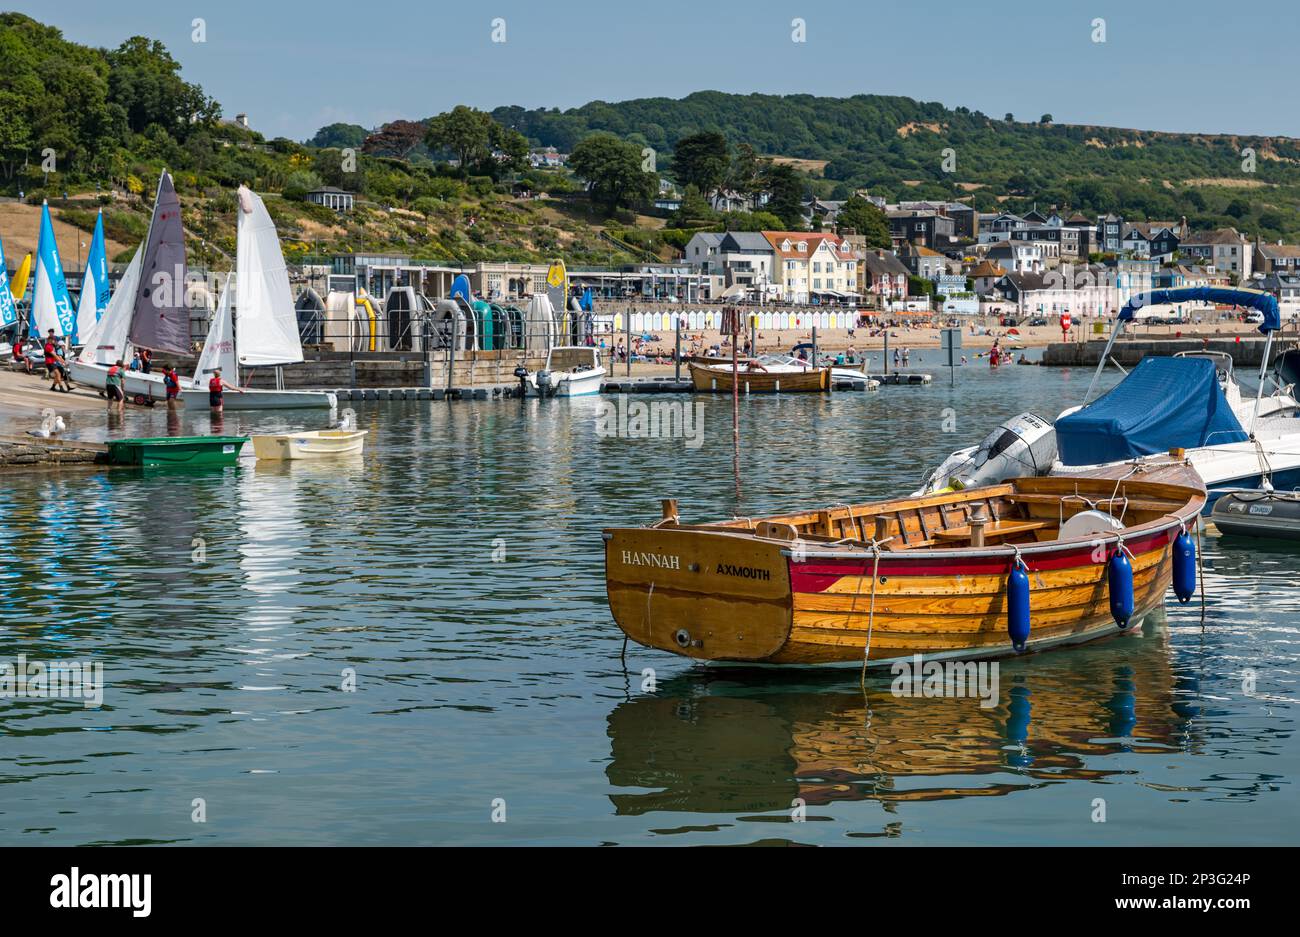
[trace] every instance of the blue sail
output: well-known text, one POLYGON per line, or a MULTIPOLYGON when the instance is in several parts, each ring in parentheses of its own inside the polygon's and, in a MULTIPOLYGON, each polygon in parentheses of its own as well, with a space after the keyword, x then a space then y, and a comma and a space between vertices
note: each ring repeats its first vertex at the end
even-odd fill
POLYGON ((49 330, 53 330, 56 336, 71 336, 75 342, 76 322, 75 311, 68 292, 47 203, 43 203, 33 287, 32 318, 36 332, 43 338, 49 330))
POLYGON ((108 305, 110 293, 102 211, 98 215, 83 275, 82 288, 77 310, 75 341, 79 343, 85 340, 94 324, 101 318, 108 305))
POLYGON ((0 329, 12 325, 17 321, 17 308, 12 294, 2 241, 0 241, 0 329))

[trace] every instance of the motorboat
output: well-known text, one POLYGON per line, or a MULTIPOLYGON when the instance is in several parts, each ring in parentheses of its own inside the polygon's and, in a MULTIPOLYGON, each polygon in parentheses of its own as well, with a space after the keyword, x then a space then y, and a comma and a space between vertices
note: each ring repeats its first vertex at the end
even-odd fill
MULTIPOLYGON (((1145 357, 1115 388, 1093 402, 1066 409, 1053 422, 1029 411, 1003 422, 978 444, 955 452, 927 474, 918 493, 932 493, 997 482, 1022 474, 1085 475, 1109 465, 1137 465, 1176 450, 1184 453, 1207 485, 1207 512, 1222 492, 1236 488, 1257 488, 1267 483, 1282 488, 1300 485, 1300 428, 1292 382, 1282 370, 1272 394, 1264 395, 1267 345, 1256 398, 1243 398, 1229 356, 1211 352, 1186 353, 1169 358, 1145 357)), ((1266 310, 1263 328, 1270 337, 1279 324, 1275 298, 1252 290, 1196 288, 1159 291, 1132 299, 1121 313, 1120 326, 1142 302, 1174 302, 1213 297, 1214 301, 1256 304, 1266 310)), ((1103 354, 1099 370, 1109 358, 1109 346, 1103 354)))
POLYGON ((544 368, 530 373, 524 379, 525 392, 530 396, 545 397, 571 397, 599 394, 606 371, 600 363, 598 349, 591 346, 555 346, 548 351, 544 368))

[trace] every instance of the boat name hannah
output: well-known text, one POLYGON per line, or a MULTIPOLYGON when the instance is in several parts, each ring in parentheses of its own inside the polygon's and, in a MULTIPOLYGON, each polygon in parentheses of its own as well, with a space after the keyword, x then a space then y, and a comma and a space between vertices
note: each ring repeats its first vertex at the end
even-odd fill
POLYGON ((648 566, 666 569, 680 569, 680 556, 635 552, 624 550, 622 554, 622 562, 627 565, 648 566))

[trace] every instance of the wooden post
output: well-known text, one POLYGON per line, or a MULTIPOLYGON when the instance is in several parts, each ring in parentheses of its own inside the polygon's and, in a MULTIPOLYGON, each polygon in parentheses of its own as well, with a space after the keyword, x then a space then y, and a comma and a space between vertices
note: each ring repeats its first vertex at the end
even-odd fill
POLYGON ((973 510, 968 522, 971 532, 971 547, 976 548, 983 547, 985 542, 984 529, 989 521, 989 517, 985 512, 983 506, 979 505, 973 510))
POLYGON ((674 316, 675 332, 675 380, 680 382, 681 378, 681 321, 679 316, 674 316))

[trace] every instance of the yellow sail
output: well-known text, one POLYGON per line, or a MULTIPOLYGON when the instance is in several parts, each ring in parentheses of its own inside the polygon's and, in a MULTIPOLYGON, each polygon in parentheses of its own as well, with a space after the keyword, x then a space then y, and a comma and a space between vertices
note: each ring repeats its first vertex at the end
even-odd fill
POLYGON ((28 281, 30 274, 32 262, 32 254, 29 252, 24 258, 16 274, 11 283, 11 292, 16 300, 21 300, 26 291, 28 281))

